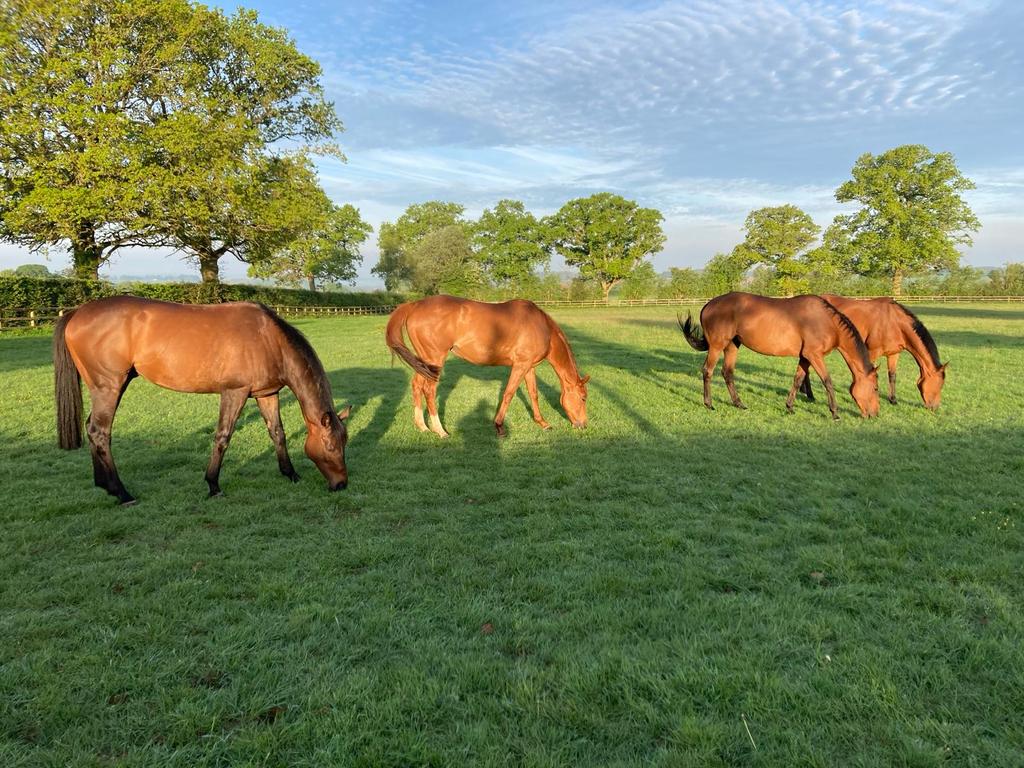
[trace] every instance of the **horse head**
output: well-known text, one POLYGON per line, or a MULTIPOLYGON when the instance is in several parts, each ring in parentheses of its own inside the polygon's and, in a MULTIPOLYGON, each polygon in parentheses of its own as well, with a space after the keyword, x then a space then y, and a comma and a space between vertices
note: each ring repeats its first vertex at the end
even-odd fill
POLYGON ((926 373, 923 371, 917 382, 917 386, 920 392, 922 398, 927 408, 933 411, 937 410, 940 404, 942 389, 945 382, 945 378, 948 362, 943 364, 934 370, 926 373))
POLYGON ((312 460, 328 482, 328 486, 331 491, 346 489, 348 476, 345 460, 345 450, 348 438, 345 422, 350 413, 351 407, 347 407, 337 413, 325 411, 318 422, 307 422, 307 436, 304 447, 306 455, 312 460))
POLYGON ((562 393, 560 401, 564 411, 575 428, 586 428, 588 420, 586 411, 587 389, 587 383, 590 379, 589 374, 574 381, 563 382, 562 393))

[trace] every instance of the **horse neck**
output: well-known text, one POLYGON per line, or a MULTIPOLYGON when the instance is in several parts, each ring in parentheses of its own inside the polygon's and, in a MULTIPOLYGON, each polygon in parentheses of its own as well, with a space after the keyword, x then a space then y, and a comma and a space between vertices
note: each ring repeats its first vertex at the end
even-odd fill
POLYGON ((333 411, 333 404, 329 383, 323 371, 309 364, 302 353, 297 350, 286 340, 284 351, 284 382, 293 392, 300 406, 304 419, 308 423, 319 424, 323 413, 333 411))
MULTIPOLYGON (((864 360, 867 356, 866 348, 862 351, 852 333, 847 329, 839 318, 834 316, 833 318, 839 342, 837 348, 851 372, 856 381, 869 375, 873 366, 869 364, 865 370, 864 360)), ((860 345, 863 346, 863 340, 860 345)))
POLYGON ((903 345, 915 360, 922 375, 933 374, 938 370, 927 347, 914 329, 914 321, 903 312, 899 311, 899 326, 903 339, 903 345))
POLYGON ((548 359, 564 387, 566 382, 575 383, 579 381, 579 372, 574 357, 562 332, 549 317, 548 319, 551 329, 551 338, 548 359))

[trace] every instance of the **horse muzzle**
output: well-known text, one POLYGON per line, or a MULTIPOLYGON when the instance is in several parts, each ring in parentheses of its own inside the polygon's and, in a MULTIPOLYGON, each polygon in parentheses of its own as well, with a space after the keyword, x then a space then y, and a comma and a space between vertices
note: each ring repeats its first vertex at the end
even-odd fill
POLYGON ((347 487, 347 479, 328 485, 330 491, 332 492, 341 490, 345 490, 347 487))

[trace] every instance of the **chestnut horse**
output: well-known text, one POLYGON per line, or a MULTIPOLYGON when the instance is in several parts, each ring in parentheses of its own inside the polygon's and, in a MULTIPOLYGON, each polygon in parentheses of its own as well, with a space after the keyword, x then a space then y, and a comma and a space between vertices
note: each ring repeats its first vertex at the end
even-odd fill
POLYGON ((499 437, 507 435, 504 425, 506 411, 521 382, 525 379, 532 406, 534 421, 545 430, 551 428, 540 413, 535 368, 547 358, 562 383, 561 405, 575 428, 583 428, 587 425, 586 405, 588 376, 581 377, 566 337, 555 321, 532 302, 525 300, 490 303, 439 295, 400 305, 392 314, 387 325, 386 342, 389 348, 413 368, 413 421, 418 430, 427 431, 422 410, 424 396, 430 417, 430 430, 441 437, 448 437, 437 414, 436 393, 440 371, 449 352, 478 365, 511 366, 511 374, 493 422, 499 437), (415 353, 404 346, 403 329, 408 335, 415 353))
POLYGON ((92 455, 95 484, 128 505, 135 501, 121 482, 111 452, 111 427, 117 407, 130 381, 139 375, 164 388, 183 392, 220 394, 220 414, 211 458, 205 476, 211 496, 220 495, 219 478, 221 464, 242 408, 249 397, 255 398, 273 441, 281 473, 295 482, 298 478, 287 451, 279 410, 278 392, 287 385, 298 400, 308 432, 304 450, 326 478, 331 491, 346 488, 348 476, 345 461, 347 407, 341 414, 334 411, 330 385, 321 362, 304 336, 265 306, 251 303, 231 303, 216 305, 187 305, 123 296, 92 301, 63 316, 57 323, 53 341, 58 440, 61 448, 72 449, 82 446, 82 378, 89 390, 93 410, 85 424, 92 455))
MULTIPOLYGON (((845 314, 857 328, 867 346, 869 356, 873 361, 884 355, 887 362, 890 403, 896 404, 895 380, 900 351, 907 350, 913 356, 920 370, 917 386, 927 408, 934 411, 939 407, 948 363, 941 363, 935 342, 928 330, 908 308, 890 298, 858 299, 823 293, 823 298, 845 314)), ((804 379, 803 392, 812 399, 809 379, 804 379)))
POLYGON ((839 418, 832 381, 825 364, 825 355, 837 348, 854 376, 850 391, 864 418, 878 415, 877 369, 872 365, 865 345, 856 328, 842 313, 822 298, 808 295, 780 299, 739 292, 733 292, 712 299, 701 309, 700 320, 704 335, 697 334, 689 316, 679 323, 688 342, 695 350, 708 352, 703 368, 704 405, 711 410, 711 379, 719 356, 724 352, 723 375, 734 406, 745 408, 737 393, 733 377, 738 350, 742 344, 764 355, 799 357, 797 371, 786 404, 787 411, 792 412, 796 393, 812 366, 822 380, 828 395, 829 407, 834 419, 839 418))

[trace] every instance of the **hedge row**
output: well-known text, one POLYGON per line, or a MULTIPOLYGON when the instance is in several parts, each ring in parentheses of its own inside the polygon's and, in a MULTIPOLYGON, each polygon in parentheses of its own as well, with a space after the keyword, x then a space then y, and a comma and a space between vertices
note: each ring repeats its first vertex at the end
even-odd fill
POLYGON ((200 283, 127 283, 119 284, 63 278, 49 279, 22 277, 0 277, 0 310, 58 308, 74 307, 88 300, 115 295, 130 295, 186 303, 211 303, 221 301, 255 301, 270 305, 307 306, 381 306, 401 303, 407 298, 401 294, 382 292, 317 292, 243 284, 228 284, 208 285, 200 283))

